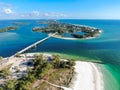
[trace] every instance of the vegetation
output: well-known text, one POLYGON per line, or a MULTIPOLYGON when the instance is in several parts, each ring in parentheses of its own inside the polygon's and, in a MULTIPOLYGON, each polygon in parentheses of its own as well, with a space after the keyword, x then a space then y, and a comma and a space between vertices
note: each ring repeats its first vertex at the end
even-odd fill
POLYGON ((64 90, 59 88, 58 88, 51 85, 44 81, 45 82, 42 82, 39 86, 34 89, 34 90, 64 90), (49 89, 48 88, 49 86, 49 89))
MULTIPOLYGON (((59 35, 63 37, 65 36, 63 35, 67 33, 76 38, 81 38, 94 37, 98 36, 100 33, 100 29, 95 28, 91 27, 76 25, 64 23, 62 23, 54 21, 46 21, 47 26, 43 27, 35 27, 31 30, 45 33, 53 33, 57 32, 58 34, 59 35), (76 32, 82 32, 85 34, 76 34, 76 32)), ((45 21, 44 22, 45 24, 45 21)))
POLYGON ((3 58, 0 56, 0 60, 1 62, 3 58))
POLYGON ((14 30, 18 29, 18 26, 9 26, 5 28, 0 28, 0 32, 6 32, 10 30, 14 30))
MULTIPOLYGON (((6 84, 2 86, 3 87, 0 90, 2 90, 2 89, 5 90, 31 90, 33 87, 32 86, 35 81, 45 79, 43 80, 48 80, 48 76, 50 78, 49 81, 51 80, 50 76, 51 77, 54 75, 51 73, 55 73, 57 70, 57 72, 59 71, 59 74, 64 75, 60 73, 60 71, 63 72, 63 70, 66 75, 66 71, 68 72, 67 77, 69 76, 69 71, 68 73, 69 68, 71 70, 73 70, 73 65, 74 67, 75 63, 74 61, 62 61, 60 60, 60 56, 58 55, 53 55, 53 56, 52 60, 48 62, 46 58, 41 54, 39 56, 35 56, 34 63, 33 61, 34 65, 34 68, 30 68, 28 67, 27 75, 26 76, 21 78, 17 80, 12 80, 6 81, 6 84)), ((6 68, 5 70, 0 72, 4 73, 3 72, 7 74, 6 72, 6 68)), ((59 76, 58 73, 56 74, 54 74, 59 76)), ((43 82, 42 84, 44 85, 43 82)), ((63 75, 62 77, 64 77, 63 75)))
POLYGON ((6 77, 12 73, 9 71, 11 65, 9 65, 9 66, 1 70, 0 71, 0 78, 8 78, 6 77))

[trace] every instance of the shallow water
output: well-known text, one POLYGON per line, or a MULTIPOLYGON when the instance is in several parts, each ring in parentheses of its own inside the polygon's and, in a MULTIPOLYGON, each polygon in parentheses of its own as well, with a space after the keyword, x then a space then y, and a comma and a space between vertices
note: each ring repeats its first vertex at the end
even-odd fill
MULTIPOLYGON (((101 61, 105 63, 98 66, 102 67, 101 70, 103 72, 105 81, 105 90, 120 90, 120 20, 60 20, 58 21, 63 22, 75 24, 86 25, 91 26, 102 29, 103 31, 102 35, 100 37, 92 39, 84 40, 66 40, 54 38, 51 38, 45 42, 41 44, 36 48, 32 50, 28 51, 29 52, 42 52, 57 53, 61 53, 62 56, 72 58, 79 60, 96 61, 101 61)), ((37 32, 32 32, 31 28, 35 26, 42 26, 38 24, 37 25, 36 20, 20 20, 23 22, 28 22, 31 24, 24 26, 19 26, 21 27, 17 30, 1 33, 0 34, 0 56, 4 56, 5 57, 10 56, 18 51, 35 42, 47 36, 46 34, 42 34, 37 32)), ((6 26, 13 25, 14 20, 3 20, 5 21, 0 21, 0 27, 4 27, 6 26)))

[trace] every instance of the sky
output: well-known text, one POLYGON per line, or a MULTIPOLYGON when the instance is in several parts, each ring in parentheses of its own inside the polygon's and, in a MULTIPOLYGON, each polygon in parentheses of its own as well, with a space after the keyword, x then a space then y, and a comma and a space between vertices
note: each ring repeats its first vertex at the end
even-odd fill
POLYGON ((120 19, 120 0, 0 0, 0 19, 120 19))

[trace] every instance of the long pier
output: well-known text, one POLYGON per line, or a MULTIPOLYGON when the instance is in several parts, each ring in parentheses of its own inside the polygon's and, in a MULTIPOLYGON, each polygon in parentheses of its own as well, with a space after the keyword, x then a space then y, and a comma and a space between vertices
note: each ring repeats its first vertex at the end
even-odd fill
POLYGON ((48 37, 45 38, 36 42, 29 46, 25 48, 13 55, 10 57, 13 57, 25 52, 26 51, 32 48, 45 41, 53 36, 57 34, 57 32, 53 34, 49 34, 48 37))

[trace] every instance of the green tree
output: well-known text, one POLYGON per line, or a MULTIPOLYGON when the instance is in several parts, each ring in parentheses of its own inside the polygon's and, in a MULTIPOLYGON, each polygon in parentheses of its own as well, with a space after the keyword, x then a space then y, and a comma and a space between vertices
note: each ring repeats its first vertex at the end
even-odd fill
POLYGON ((31 90, 32 86, 32 83, 28 80, 29 81, 25 80, 27 81, 21 80, 19 80, 17 85, 16 86, 15 90, 31 90))
POLYGON ((3 59, 0 55, 0 61, 3 59))
POLYGON ((58 55, 53 55, 53 58, 52 63, 54 67, 55 68, 59 68, 60 66, 60 56, 58 55))
POLYGON ((75 61, 71 60, 70 59, 67 63, 69 68, 73 68, 71 67, 75 66, 75 61))
POLYGON ((40 56, 35 57, 34 62, 34 66, 42 65, 47 62, 44 58, 42 54, 38 55, 40 56))
POLYGON ((4 90, 4 88, 2 87, 0 87, 0 90, 4 90))
POLYGON ((7 76, 11 74, 11 73, 9 69, 10 67, 9 66, 0 71, 0 76, 6 77, 7 76))
POLYGON ((15 90, 15 84, 17 83, 16 80, 9 80, 11 81, 6 81, 6 84, 4 89, 7 90, 15 90))
POLYGON ((66 68, 66 64, 67 66, 66 61, 61 61, 60 64, 60 68, 66 68))

